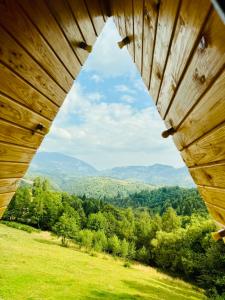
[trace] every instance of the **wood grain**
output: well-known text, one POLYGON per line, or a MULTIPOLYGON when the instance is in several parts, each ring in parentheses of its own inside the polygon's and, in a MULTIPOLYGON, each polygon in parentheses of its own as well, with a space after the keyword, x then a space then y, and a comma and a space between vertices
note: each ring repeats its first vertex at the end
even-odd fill
POLYGON ((163 77, 163 73, 165 66, 168 53, 173 30, 179 5, 179 0, 169 1, 171 0, 160 1, 160 6, 158 20, 156 38, 154 53, 152 70, 150 86, 150 93, 152 97, 154 102, 156 103, 159 91, 161 81, 163 77))
POLYGON ((39 147, 44 137, 45 136, 38 133, 33 133, 33 131, 28 129, 23 128, 4 120, 0 119, 0 141, 4 141, 18 145, 29 147, 35 149, 39 147))
POLYGON ((207 206, 209 212, 214 219, 215 220, 224 226, 225 224, 225 209, 218 207, 214 205, 210 204, 206 202, 206 206, 207 206))
POLYGON ((19 125, 32 130, 41 132, 42 134, 46 134, 50 128, 51 122, 38 114, 30 110, 18 103, 17 103, 11 99, 1 94, 0 95, 0 118, 19 125), (36 130, 36 128, 38 124, 42 124, 43 128, 42 130, 36 130))
POLYGON ((66 94, 46 72, 33 60, 31 58, 24 49, 15 42, 15 40, 0 27, 0 62, 9 67, 15 73, 24 79, 34 87, 58 105, 61 105, 66 95, 66 94))
POLYGON ((30 162, 34 155, 36 151, 33 149, 31 149, 19 146, 13 145, 8 144, 3 142, 0 142, 0 161, 20 162, 26 162, 26 163, 30 162))
POLYGON ((178 131, 173 136, 174 142, 180 151, 183 147, 187 147, 191 143, 205 134, 221 123, 225 120, 225 69, 223 72, 214 83, 207 93, 204 95, 200 102, 196 105, 191 113, 187 117, 184 122, 180 126, 178 131))
POLYGON ((99 0, 92 0, 90 1, 86 0, 86 4, 94 26, 95 30, 97 34, 97 36, 100 34, 103 28, 105 23, 104 20, 101 9, 100 2, 99 0))
POLYGON ((126 30, 126 34, 130 39, 131 41, 129 45, 128 43, 128 50, 134 62, 135 60, 135 47, 134 38, 134 34, 133 27, 134 29, 133 16, 133 7, 132 0, 125 0, 127 1, 123 1, 124 12, 125 24, 126 30))
POLYGON ((68 1, 58 0, 49 0, 46 2, 49 7, 49 8, 56 19, 60 27, 67 39, 70 45, 74 52, 77 56, 81 64, 82 65, 83 65, 87 58, 88 54, 88 52, 84 50, 79 47, 78 46, 80 42, 84 42, 84 38, 82 36, 73 14, 67 2, 68 1))
POLYGON ((1 219, 7 207, 1 207, 0 210, 0 219, 1 219))
POLYGON ((0 194, 0 208, 7 206, 9 203, 14 194, 14 192, 12 192, 8 193, 0 194))
POLYGON ((152 62, 154 46, 155 35, 157 23, 157 17, 158 11, 157 6, 154 0, 152 0, 148 1, 144 0, 144 17, 143 48, 143 55, 142 74, 142 78, 147 88, 148 89, 149 89, 150 79, 151 70, 152 66, 152 62))
POLYGON ((210 5, 210 0, 183 0, 181 6, 177 23, 176 28, 171 46, 170 53, 168 58, 168 62, 166 67, 157 104, 158 109, 162 117, 165 115, 175 91, 176 90, 181 76, 187 64, 190 55, 195 45, 203 24, 207 15, 209 11, 210 5))
POLYGON ((16 178, 8 178, 6 179, 0 179, 0 194, 11 192, 15 192, 19 185, 20 181, 20 179, 16 178))
POLYGON ((50 46, 54 51, 56 55, 64 65, 74 79, 77 76, 80 70, 80 64, 64 35, 60 29, 53 16, 49 10, 44 0, 32 0, 32 6, 29 0, 17 0, 27 13, 41 33, 50 46))
POLYGON ((23 177, 29 165, 30 164, 24 163, 20 163, 4 162, 0 162, 0 178, 19 178, 23 177))
POLYGON ((225 179, 224 181, 225 175, 225 162, 221 163, 219 163, 212 165, 208 166, 200 167, 189 168, 190 173, 194 180, 196 184, 204 186, 210 186, 214 187, 225 188, 225 179))
POLYGON ((18 42, 24 47, 27 51, 38 63, 55 81, 65 92, 69 91, 72 85, 73 81, 72 77, 48 45, 45 40, 19 6, 14 0, 8 0, 1 3, 1 14, 0 23, 14 38, 18 42))
POLYGON ((95 39, 96 41, 96 36, 92 23, 85 5, 84 0, 68 0, 68 2, 76 19, 83 36, 87 44, 92 45, 94 45, 95 39))
POLYGON ((171 107, 166 117, 166 121, 172 123, 176 127, 184 119, 191 109, 202 96, 207 89, 215 80, 219 71, 224 68, 225 60, 225 49, 224 36, 225 26, 220 18, 215 11, 211 15, 202 33, 198 46, 188 67, 174 99, 171 107), (203 44, 202 40, 203 38, 205 41, 203 44), (205 43, 205 47, 203 50, 203 45, 205 43))
POLYGON ((142 41, 143 37, 143 0, 136 0, 138 1, 133 1, 133 11, 134 17, 133 15, 134 21, 134 34, 135 52, 135 63, 141 75, 142 71, 142 59, 143 45, 142 41))
POLYGON ((224 160, 225 158, 225 124, 221 124, 221 125, 217 127, 217 128, 205 135, 205 136, 181 151, 181 154, 187 166, 194 166, 198 165, 211 163, 217 161, 224 160))
POLYGON ((50 101, 49 99, 44 96, 13 72, 2 64, 0 62, 0 78, 4 78, 4 80, 0 80, 0 92, 1 92, 7 95, 23 105, 33 110, 42 116, 46 117, 50 120, 53 120, 58 110, 58 106, 50 101))
POLYGON ((200 193, 204 200, 208 203, 222 208, 225 209, 225 189, 221 189, 210 187, 198 186, 198 189, 200 193))

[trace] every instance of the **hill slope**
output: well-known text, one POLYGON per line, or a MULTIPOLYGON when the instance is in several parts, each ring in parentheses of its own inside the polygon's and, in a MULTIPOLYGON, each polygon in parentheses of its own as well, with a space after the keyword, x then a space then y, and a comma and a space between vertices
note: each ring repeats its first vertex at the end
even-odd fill
POLYGON ((0 299, 9 300, 32 299, 59 300, 63 299, 74 300, 100 299, 115 300, 161 299, 170 300, 189 300, 206 299, 201 291, 197 291, 196 288, 180 280, 172 278, 156 271, 155 269, 141 265, 134 265, 131 269, 123 267, 123 261, 116 260, 109 256, 98 254, 98 257, 93 257, 86 253, 78 252, 76 249, 60 247, 58 242, 46 232, 28 234, 28 233, 15 229, 0 224, 0 251, 1 255, 0 266, 1 271, 0 284, 0 299))
MULTIPOLYGON (((83 161, 70 156, 58 153, 38 152, 33 159, 27 174, 29 176, 33 176, 37 175, 46 176, 50 178, 61 187, 67 180, 75 179, 75 177, 111 177, 115 179, 138 181, 153 185, 166 185, 170 186, 177 185, 185 187, 192 187, 194 184, 192 179, 186 167, 180 168, 175 168, 171 166, 157 164, 150 166, 136 166, 118 167, 111 169, 100 171, 89 164, 83 161)), ((97 179, 93 179, 94 183, 97 179)), ((88 180, 90 183, 90 178, 88 180)))

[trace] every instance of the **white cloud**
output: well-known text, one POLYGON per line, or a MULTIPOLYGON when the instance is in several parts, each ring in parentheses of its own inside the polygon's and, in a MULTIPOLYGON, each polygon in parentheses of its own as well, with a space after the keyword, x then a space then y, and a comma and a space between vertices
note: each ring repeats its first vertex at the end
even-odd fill
POLYGON ((112 18, 109 18, 102 32, 98 38, 91 53, 88 58, 88 59, 84 65, 83 70, 93 72, 98 75, 105 76, 120 76, 126 74, 132 76, 136 72, 136 68, 126 48, 120 49, 116 43, 121 40, 121 38, 116 28, 112 18))
POLYGON ((97 83, 102 82, 103 82, 103 78, 102 78, 98 75, 97 74, 93 74, 91 77, 91 79, 97 83))
POLYGON ((104 168, 122 165, 130 165, 162 163, 175 165, 176 166, 183 165, 182 161, 171 139, 161 139, 161 133, 164 129, 164 125, 155 109, 151 107, 140 110, 136 109, 127 103, 105 103, 92 100, 93 95, 87 93, 79 84, 75 84, 71 90, 48 136, 44 141, 42 146, 42 150, 63 152, 87 161, 99 168, 104 168), (75 120, 82 116, 82 122, 65 124, 65 119, 72 118, 75 120))
POLYGON ((115 85, 115 90, 119 92, 122 92, 134 94, 135 92, 135 90, 131 89, 131 88, 124 84, 118 84, 120 85, 115 85))
POLYGON ((125 95, 127 94, 121 96, 121 100, 126 102, 128 103, 132 103, 136 100, 135 99, 133 96, 129 95, 125 95))

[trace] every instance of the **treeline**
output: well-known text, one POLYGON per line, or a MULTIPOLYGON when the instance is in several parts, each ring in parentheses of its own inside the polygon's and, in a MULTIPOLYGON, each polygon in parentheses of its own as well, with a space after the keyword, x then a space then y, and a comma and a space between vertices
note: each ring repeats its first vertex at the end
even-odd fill
MULTIPOLYGON (((43 230, 50 230, 60 237, 63 245, 67 245, 68 240, 71 240, 88 250, 103 251, 122 257, 127 260, 133 259, 158 268, 192 281, 206 289, 209 296, 214 299, 220 294, 223 300, 225 296, 225 245, 221 242, 214 242, 211 237, 211 232, 216 230, 214 223, 206 213, 183 214, 177 207, 180 215, 172 208, 177 201, 174 197, 174 193, 165 195, 167 189, 161 190, 162 195, 159 199, 167 199, 165 208, 163 212, 159 209, 147 209, 121 208, 97 199, 78 198, 77 196, 51 190, 48 181, 36 178, 32 187, 22 187, 18 189, 5 214, 3 219, 30 225, 43 230), (161 215, 155 212, 162 212, 161 215)), ((199 212, 203 212, 201 206, 199 212)), ((195 206, 194 211, 198 211, 195 206)))
POLYGON ((177 215, 190 215, 194 213, 207 213, 207 209, 198 192, 197 189, 193 188, 187 189, 188 188, 183 188, 176 186, 178 187, 164 187, 156 189, 149 191, 143 191, 136 193, 131 194, 127 197, 124 197, 118 193, 117 197, 111 198, 105 198, 105 201, 114 205, 121 207, 125 207, 142 208, 140 207, 148 208, 154 213, 158 213, 161 215, 170 207, 176 210, 177 215))

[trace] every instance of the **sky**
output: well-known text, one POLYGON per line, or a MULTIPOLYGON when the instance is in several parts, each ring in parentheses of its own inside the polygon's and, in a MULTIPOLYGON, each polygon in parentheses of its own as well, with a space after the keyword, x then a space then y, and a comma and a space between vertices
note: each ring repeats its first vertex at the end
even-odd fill
POLYGON ((120 49, 117 44, 121 39, 111 17, 107 22, 101 34, 98 38, 89 57, 82 68, 53 123, 50 132, 45 138, 39 150, 43 151, 63 153, 85 161, 100 170, 118 166, 139 165, 150 165, 158 163, 179 167, 184 165, 179 153, 173 143, 171 138, 163 139, 161 133, 165 127, 136 67, 131 58, 126 48, 120 49))

